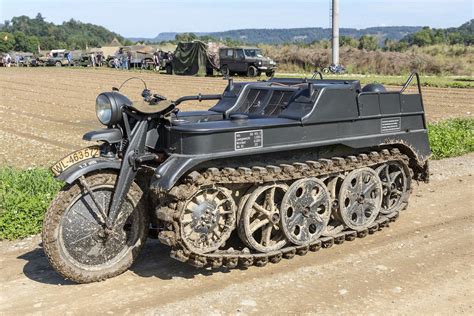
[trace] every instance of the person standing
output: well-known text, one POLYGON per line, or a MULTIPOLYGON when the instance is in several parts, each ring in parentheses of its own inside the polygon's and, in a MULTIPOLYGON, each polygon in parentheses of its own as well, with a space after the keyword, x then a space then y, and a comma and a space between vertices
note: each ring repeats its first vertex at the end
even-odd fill
POLYGON ((67 55, 68 64, 70 67, 74 65, 73 64, 72 53, 70 52, 68 52, 67 55))
POLYGON ((126 54, 125 53, 120 56, 121 65, 122 70, 127 70, 128 68, 128 59, 126 54))
POLYGON ((99 52, 97 55, 97 63, 98 67, 102 67, 102 54, 99 52))
POLYGON ((160 50, 156 50, 153 55, 154 70, 157 71, 159 71, 160 67, 160 50))
POLYGON ((132 55, 131 51, 128 51, 127 54, 127 69, 130 69, 131 68, 132 60, 132 55))
POLYGON ((10 67, 11 65, 11 61, 12 61, 11 57, 7 52, 6 59, 6 67, 10 67))

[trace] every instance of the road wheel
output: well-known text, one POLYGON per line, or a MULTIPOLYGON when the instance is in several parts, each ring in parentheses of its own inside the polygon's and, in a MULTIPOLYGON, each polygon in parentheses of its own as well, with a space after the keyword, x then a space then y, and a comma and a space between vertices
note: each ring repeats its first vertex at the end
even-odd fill
POLYGON ((283 247, 288 243, 281 227, 280 217, 281 218, 280 210, 283 198, 288 189, 287 184, 280 184, 276 183, 258 187, 248 196, 247 200, 240 216, 240 222, 238 228, 238 234, 242 241, 248 246, 258 251, 263 253, 275 251, 283 247))
POLYGON ((269 71, 268 71, 265 73, 267 77, 271 77, 270 78, 274 76, 275 75, 275 71, 273 70, 269 71))
POLYGON ((258 72, 257 68, 254 66, 249 66, 247 72, 247 76, 249 77, 253 77, 257 76, 258 72))
POLYGON ((57 61, 55 64, 56 67, 61 67, 62 66, 61 62, 57 61))
MULTIPOLYGON (((64 277, 78 283, 86 283, 104 280, 121 274, 131 266, 146 241, 149 223, 148 214, 146 210, 146 204, 143 193, 137 184, 133 183, 123 203, 114 227, 107 228, 101 222, 98 209, 88 192, 77 180, 71 185, 66 185, 58 194, 45 214, 42 233, 44 250, 53 268, 64 277)), ((101 172, 88 175, 85 179, 97 202, 102 209, 106 213, 112 198, 117 177, 115 172, 101 172)))
POLYGON ((220 70, 223 76, 226 77, 230 76, 230 72, 228 67, 227 65, 223 65, 220 70))

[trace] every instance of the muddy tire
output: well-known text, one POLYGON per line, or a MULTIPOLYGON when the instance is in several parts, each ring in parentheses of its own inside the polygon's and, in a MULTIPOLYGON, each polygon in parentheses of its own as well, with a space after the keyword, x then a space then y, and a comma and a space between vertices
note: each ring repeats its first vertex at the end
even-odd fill
MULTIPOLYGON (((77 181, 70 185, 66 185, 57 195, 51 204, 45 215, 42 235, 44 251, 52 267, 65 278, 78 283, 87 283, 104 280, 118 275, 126 271, 132 264, 140 252, 146 241, 149 224, 148 214, 144 194, 137 184, 133 183, 124 201, 121 211, 127 210, 127 217, 122 226, 115 228, 106 240, 102 240, 100 225, 97 221, 93 222, 87 213, 80 214, 81 210, 87 210, 91 208, 78 208, 78 204, 86 205, 88 195, 77 181), (83 223, 83 225, 72 226, 72 223, 83 223)), ((93 192, 112 192, 118 175, 113 172, 101 172, 87 175, 86 180, 93 192)), ((111 201, 103 197, 109 194, 109 199, 112 193, 108 193, 100 196, 102 202, 105 206, 111 201)))
POLYGON ((247 72, 247 76, 250 77, 254 77, 258 75, 258 71, 256 67, 254 66, 249 66, 247 72))
POLYGON ((267 77, 271 78, 272 77, 275 75, 275 71, 273 70, 269 71, 268 71, 265 73, 267 77))
POLYGON ((230 72, 228 67, 227 65, 223 65, 220 70, 222 74, 224 77, 228 77, 230 76, 230 72))

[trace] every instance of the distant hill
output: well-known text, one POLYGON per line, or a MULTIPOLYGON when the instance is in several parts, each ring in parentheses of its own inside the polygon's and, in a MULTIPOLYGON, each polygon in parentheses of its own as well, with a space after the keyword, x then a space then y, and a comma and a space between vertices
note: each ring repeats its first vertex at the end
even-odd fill
MULTIPOLYGON (((331 28, 291 28, 289 29, 248 29, 232 30, 221 32, 205 32, 193 33, 199 36, 210 36, 217 39, 230 39, 235 41, 239 41, 251 44, 279 44, 297 42, 310 43, 312 42, 331 38, 331 28)), ((345 28, 340 28, 340 35, 358 38, 364 35, 375 35, 381 43, 386 39, 395 40, 399 40, 412 33, 419 31, 423 27, 417 26, 391 26, 389 27, 371 27, 363 29, 345 28)), ((133 41, 144 41, 157 42, 173 40, 178 33, 172 32, 159 33, 155 38, 128 38, 133 41)))

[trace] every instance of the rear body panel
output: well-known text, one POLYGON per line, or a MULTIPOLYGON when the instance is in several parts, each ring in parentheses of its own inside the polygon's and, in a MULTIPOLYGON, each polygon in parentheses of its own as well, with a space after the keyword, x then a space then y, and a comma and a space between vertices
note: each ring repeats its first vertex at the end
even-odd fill
POLYGON ((197 118, 200 114, 186 116, 186 112, 180 114, 179 124, 174 124, 167 130, 165 143, 170 157, 156 171, 157 175, 151 185, 160 190, 169 190, 181 176, 206 162, 235 158, 251 160, 256 164, 264 156, 276 157, 285 153, 302 151, 314 153, 314 159, 322 157, 326 148, 341 147, 346 148, 347 154, 353 154, 389 145, 398 145, 406 148, 422 168, 431 153, 428 138, 421 94, 403 94, 399 92, 387 92, 379 93, 361 92, 359 81, 274 79, 267 82, 234 84, 226 89, 221 100, 210 111, 202 112, 202 119, 197 118))

